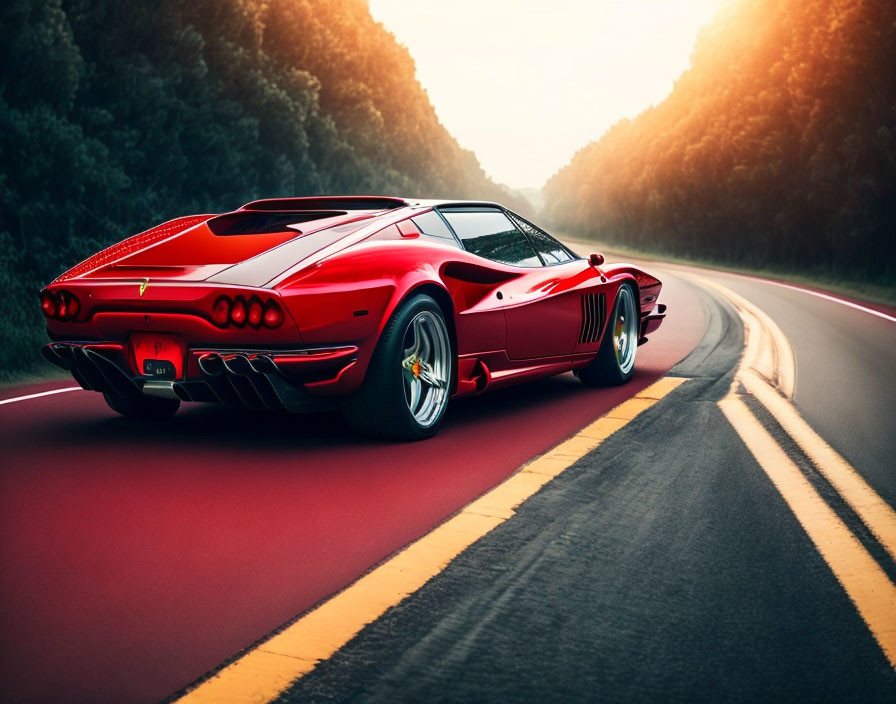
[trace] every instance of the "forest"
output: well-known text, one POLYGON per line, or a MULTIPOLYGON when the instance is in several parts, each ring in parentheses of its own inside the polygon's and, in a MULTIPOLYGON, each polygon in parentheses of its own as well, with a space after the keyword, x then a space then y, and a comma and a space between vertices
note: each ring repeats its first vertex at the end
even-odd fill
POLYGON ((0 10, 0 194, 0 381, 42 366, 37 349, 46 339, 36 293, 58 274, 103 247, 178 215, 228 211, 256 198, 327 193, 362 193, 513 201, 505 191, 487 179, 473 153, 462 149, 438 120, 428 97, 416 79, 413 59, 386 29, 372 19, 365 0, 5 0, 0 10))
POLYGON ((725 8, 698 37, 689 68, 678 80, 667 99, 632 119, 615 124, 601 139, 584 147, 545 186, 546 215, 556 229, 639 250, 768 271, 803 273, 830 281, 876 283, 896 301, 896 4, 890 0, 740 0, 725 8))

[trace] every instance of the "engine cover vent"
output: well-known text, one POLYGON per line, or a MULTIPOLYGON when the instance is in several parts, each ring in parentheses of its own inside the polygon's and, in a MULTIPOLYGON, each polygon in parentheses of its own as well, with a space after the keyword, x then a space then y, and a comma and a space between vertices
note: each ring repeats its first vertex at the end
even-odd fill
POLYGON ((582 296, 582 321, 579 338, 579 344, 595 343, 599 340, 606 318, 606 293, 591 293, 582 296))

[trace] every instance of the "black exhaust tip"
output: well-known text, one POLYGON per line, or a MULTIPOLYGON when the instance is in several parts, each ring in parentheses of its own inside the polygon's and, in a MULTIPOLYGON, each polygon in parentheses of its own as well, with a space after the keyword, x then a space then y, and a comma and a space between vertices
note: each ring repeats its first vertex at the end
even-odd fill
POLYGON ((250 360, 252 368, 257 372, 265 374, 271 374, 276 373, 279 371, 275 363, 272 358, 266 355, 259 355, 250 360))
POLYGON ((227 370, 233 374, 244 375, 250 374, 252 371, 252 367, 248 359, 245 355, 234 355, 224 359, 224 365, 227 370))
POLYGON ((216 352, 199 356, 198 365, 203 373, 210 376, 219 376, 224 370, 224 364, 222 358, 216 352))

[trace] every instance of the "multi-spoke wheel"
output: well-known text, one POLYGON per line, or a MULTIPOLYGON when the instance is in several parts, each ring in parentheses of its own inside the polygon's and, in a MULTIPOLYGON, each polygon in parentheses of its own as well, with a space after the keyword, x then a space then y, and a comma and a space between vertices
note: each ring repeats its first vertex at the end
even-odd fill
POLYGON ((441 416, 448 399, 448 385, 451 369, 451 348, 445 324, 440 314, 424 309, 415 316, 408 326, 405 334, 402 366, 406 401, 410 412, 420 426, 427 427, 441 416))
POLYGON ((421 294, 405 302, 390 319, 378 343, 361 389, 345 402, 344 415, 351 426, 365 434, 411 440, 427 438, 435 433, 444 415, 451 394, 454 360, 450 337, 441 309, 431 297, 421 294))
POLYGON ((583 383, 594 386, 619 385, 628 381, 633 373, 638 344, 639 330, 639 309, 633 287, 629 284, 622 284, 619 289, 602 343, 595 358, 589 366, 579 370, 577 374, 583 383))

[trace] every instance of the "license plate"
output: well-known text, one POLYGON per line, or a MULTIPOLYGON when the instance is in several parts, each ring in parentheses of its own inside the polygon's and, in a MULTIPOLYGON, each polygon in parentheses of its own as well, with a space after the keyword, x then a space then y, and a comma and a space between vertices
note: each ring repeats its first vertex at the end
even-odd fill
POLYGON ((165 379, 176 379, 176 370, 173 363, 166 360, 148 359, 144 359, 143 364, 143 371, 145 375, 165 379))
POLYGON ((131 351, 133 356, 134 368, 141 374, 155 378, 172 379, 183 378, 184 362, 186 352, 186 345, 180 337, 173 335, 150 333, 132 333, 131 338, 131 351))

